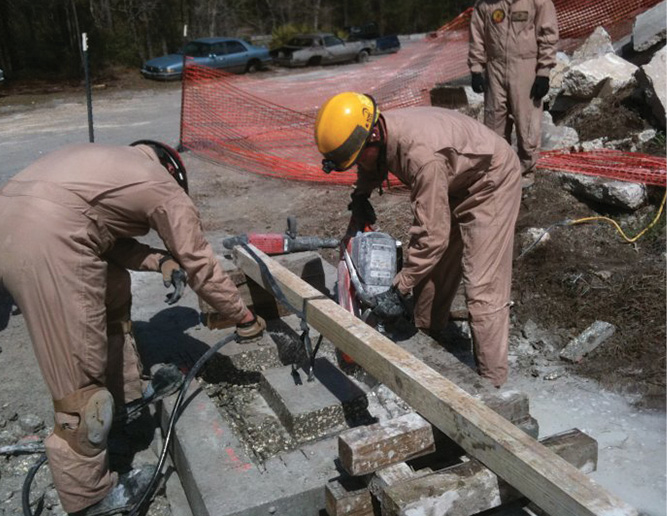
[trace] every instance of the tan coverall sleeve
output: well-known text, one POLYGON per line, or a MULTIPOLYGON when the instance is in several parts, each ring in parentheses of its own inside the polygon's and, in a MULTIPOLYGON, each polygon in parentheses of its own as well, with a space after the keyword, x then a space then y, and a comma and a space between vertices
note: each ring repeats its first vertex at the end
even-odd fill
POLYGON ((417 284, 429 274, 442 258, 448 245, 451 226, 447 174, 442 161, 432 161, 424 166, 417 173, 411 188, 411 201, 414 218, 413 224, 409 231, 410 239, 404 264, 402 271, 394 278, 394 283, 402 294, 409 293, 417 284))
POLYGON ((482 73, 484 69, 487 59, 485 44, 485 22, 481 10, 476 5, 471 16, 468 63, 471 73, 482 73))
POLYGON ((538 50, 536 75, 549 77, 550 71, 556 64, 557 45, 559 40, 558 23, 556 10, 552 0, 537 0, 536 4, 535 27, 537 44, 538 50))
POLYGON ((130 238, 122 238, 117 240, 112 249, 105 253, 104 258, 126 269, 138 271, 159 271, 159 260, 168 253, 141 243, 134 239, 130 238))
POLYGON ((205 239, 198 211, 185 192, 179 192, 154 209, 149 215, 151 225, 159 234, 171 254, 185 270, 188 276, 188 284, 204 301, 221 313, 240 323, 247 309, 234 283, 221 267, 210 245, 205 239))

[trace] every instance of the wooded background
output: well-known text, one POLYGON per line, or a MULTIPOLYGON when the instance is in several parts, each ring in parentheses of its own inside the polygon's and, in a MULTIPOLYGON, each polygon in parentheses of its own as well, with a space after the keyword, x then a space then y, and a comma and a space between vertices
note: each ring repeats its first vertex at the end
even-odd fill
POLYGON ((183 44, 183 25, 188 24, 187 40, 211 36, 239 36, 248 40, 257 35, 278 35, 295 30, 340 31, 349 26, 376 22, 382 34, 407 34, 433 31, 472 5, 473 0, 82 0, 0 0, 0 66, 8 78, 31 77, 73 77, 81 74, 80 33, 88 33, 90 64, 93 74, 113 65, 139 67, 144 60, 178 50, 183 44))

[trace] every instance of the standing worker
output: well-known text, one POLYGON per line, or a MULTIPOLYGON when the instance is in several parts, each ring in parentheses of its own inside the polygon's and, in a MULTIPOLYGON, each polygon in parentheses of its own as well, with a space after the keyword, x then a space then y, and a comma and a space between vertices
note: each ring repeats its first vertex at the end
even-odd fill
POLYGON ((516 154, 505 141, 480 123, 458 112, 434 107, 418 107, 399 109, 380 114, 372 97, 347 91, 332 97, 320 108, 315 125, 315 138, 320 152, 324 155, 323 166, 325 172, 346 170, 358 164, 358 178, 349 208, 357 222, 375 223, 375 214, 369 199, 372 190, 381 185, 390 171, 410 189, 410 200, 414 220, 409 232, 410 239, 402 270, 395 276, 392 288, 378 296, 374 312, 380 319, 391 319, 404 314, 411 295, 414 299, 414 321, 417 328, 432 334, 441 330, 447 321, 451 304, 462 278, 464 283, 478 372, 498 387, 506 381, 508 372, 507 359, 513 240, 521 196, 519 163, 516 154))
POLYGON ((516 126, 517 145, 522 174, 531 174, 539 157, 543 106, 542 98, 548 93, 550 70, 555 66, 558 38, 558 26, 555 8, 551 0, 476 0, 470 24, 470 42, 468 63, 472 76, 472 89, 476 92, 485 94, 484 124, 511 143, 512 126, 516 126))
POLYGON ((55 428, 45 441, 46 455, 64 511, 84 515, 100 514, 135 504, 151 477, 148 471, 135 470, 119 478, 108 470, 107 441, 115 406, 141 398, 140 364, 130 329, 130 276, 126 269, 162 272, 165 284, 176 289, 167 297, 170 304, 179 299, 186 281, 198 295, 220 312, 237 321, 238 337, 253 338, 262 334, 266 323, 247 309, 231 279, 223 272, 203 234, 199 213, 187 193, 186 171, 177 152, 164 144, 143 139, 130 146, 72 145, 47 155, 17 174, 0 191, 0 280, 23 312, 40 369, 54 402, 55 428), (131 237, 147 234, 153 228, 165 243, 168 253, 142 244, 131 237))

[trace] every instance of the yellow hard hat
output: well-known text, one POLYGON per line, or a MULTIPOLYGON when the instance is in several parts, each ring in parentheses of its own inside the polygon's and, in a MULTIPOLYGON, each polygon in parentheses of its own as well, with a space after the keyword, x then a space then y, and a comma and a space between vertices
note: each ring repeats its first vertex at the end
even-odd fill
POLYGON ((353 166, 359 154, 367 141, 372 129, 379 117, 379 111, 373 98, 368 95, 351 92, 344 92, 334 96, 324 103, 318 113, 315 125, 315 138, 319 151, 324 155, 323 168, 327 173, 333 170, 343 171, 353 166))

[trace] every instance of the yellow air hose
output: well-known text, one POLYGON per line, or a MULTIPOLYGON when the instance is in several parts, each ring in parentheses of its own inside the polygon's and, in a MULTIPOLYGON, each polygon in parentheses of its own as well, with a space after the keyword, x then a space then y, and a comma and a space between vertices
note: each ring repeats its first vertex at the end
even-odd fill
POLYGON ((652 222, 638 234, 631 238, 628 237, 616 221, 610 218, 602 216, 587 217, 578 219, 573 221, 569 221, 567 225, 575 225, 588 222, 597 221, 603 221, 611 223, 628 243, 633 243, 636 241, 654 226, 659 220, 663 211, 667 197, 667 190, 666 190, 657 213, 652 222))
POLYGON ((630 243, 634 243, 655 225, 659 220, 664 209, 667 197, 667 190, 666 190, 657 213, 651 223, 634 237, 629 238, 622 229, 617 222, 610 218, 602 216, 587 217, 574 220, 567 220, 555 223, 550 226, 529 246, 518 256, 517 260, 521 258, 537 245, 552 229, 561 226, 571 226, 596 221, 604 221, 612 224, 622 236, 624 240, 630 243))

